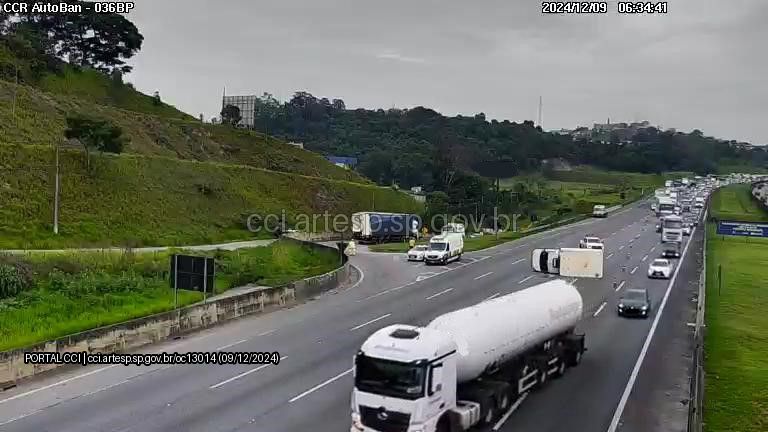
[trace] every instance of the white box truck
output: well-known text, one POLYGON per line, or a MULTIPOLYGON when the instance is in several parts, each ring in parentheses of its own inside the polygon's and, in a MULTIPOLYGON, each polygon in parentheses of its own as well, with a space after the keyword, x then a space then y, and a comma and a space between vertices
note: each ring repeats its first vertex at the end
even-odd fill
POLYGON ((562 276, 592 278, 602 278, 603 274, 604 260, 604 254, 602 249, 572 248, 562 248, 558 249, 534 249, 532 253, 531 262, 532 269, 537 272, 553 274, 558 274, 562 276))
POLYGON ((449 432, 466 431, 491 424, 527 393, 542 386, 552 378, 562 376, 568 368, 579 364, 585 351, 585 335, 576 333, 575 328, 582 316, 583 300, 577 288, 563 280, 553 280, 466 308, 440 315, 424 327, 396 324, 375 332, 365 341, 354 359, 354 385, 351 398, 351 432, 397 431, 410 432, 449 432))
POLYGON ((446 232, 430 239, 428 250, 424 253, 424 260, 427 265, 440 263, 444 265, 455 260, 460 260, 463 253, 464 237, 463 233, 446 232))

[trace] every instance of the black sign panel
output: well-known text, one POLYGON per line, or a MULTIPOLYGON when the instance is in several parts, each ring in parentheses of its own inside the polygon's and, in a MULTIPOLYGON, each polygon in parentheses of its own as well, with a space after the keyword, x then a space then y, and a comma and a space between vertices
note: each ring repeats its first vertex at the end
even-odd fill
POLYGON ((170 284, 171 288, 204 292, 212 292, 214 287, 215 275, 215 262, 214 258, 196 256, 176 255, 170 256, 170 284))
POLYGON ((506 178, 515 176, 517 172, 515 161, 507 159, 501 159, 497 160, 487 160, 476 163, 473 167, 474 169, 480 176, 490 178, 506 178))

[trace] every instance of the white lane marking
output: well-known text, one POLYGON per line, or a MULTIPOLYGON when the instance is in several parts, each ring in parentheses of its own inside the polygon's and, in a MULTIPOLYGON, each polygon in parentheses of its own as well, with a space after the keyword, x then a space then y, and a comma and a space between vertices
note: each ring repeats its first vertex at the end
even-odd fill
POLYGON ((518 284, 522 284, 531 279, 535 276, 532 275, 530 276, 529 276, 519 281, 518 284))
POLYGON ((622 281, 617 287, 615 290, 617 292, 625 285, 625 281, 622 281))
POLYGON ((89 372, 84 374, 78 375, 55 383, 32 390, 1 400, 0 399, 0 404, 1 404, 31 395, 43 390, 46 390, 59 385, 65 384, 72 381, 92 375, 103 371, 109 369, 119 366, 120 365, 112 365, 104 367, 89 372))
POLYGON ((484 302, 490 300, 500 295, 498 292, 488 297, 481 301, 484 302))
POLYGON ((329 379, 322 383, 300 394, 289 400, 289 403, 292 403, 306 396, 339 379, 346 375, 350 374, 354 370, 351 368, 334 377, 329 379))
POLYGON ((650 252, 653 252, 656 248, 658 246, 653 246, 650 250, 650 252))
POLYGON ((527 391, 511 406, 509 410, 493 427, 493 431, 498 431, 503 425, 509 417, 520 405, 524 401, 528 394, 527 391))
MULTIPOLYGON (((209 387, 211 389, 215 389, 220 387, 231 382, 246 376, 261 370, 267 367, 272 366, 272 364, 265 364, 249 370, 245 372, 223 381, 209 387)), ((280 361, 284 360, 288 356, 281 356, 280 361)))
MULTIPOLYGON (((675 272, 669 284, 653 323, 629 379, 615 412, 611 423, 607 432, 615 432, 617 429, 628 399, 630 395, 655 332, 674 284, 678 275, 679 269, 682 267, 690 242, 687 242, 680 259, 681 264, 676 267, 675 272)), ((696 228, 690 233, 692 238, 695 234, 696 228)))
POLYGON ((387 318, 392 315, 389 313, 379 317, 354 327, 350 329, 350 331, 354 331, 364 327, 368 325, 387 318))
POLYGON ((618 233, 617 232, 613 232, 613 234, 612 232, 610 236, 614 236, 618 233))
POLYGON ((479 276, 474 278, 474 280, 478 280, 490 275, 494 273, 494 272, 491 271, 479 276))
POLYGON ((614 253, 610 253, 607 257, 609 260, 614 254, 614 253))
POLYGON ((573 284, 572 285, 576 283, 579 280, 576 278, 572 278, 574 279, 569 280, 569 284, 573 284))
POLYGON ((364 273, 359 267, 352 265, 360 274, 360 279, 354 284, 346 290, 350 290, 355 288, 362 283, 365 277, 365 275, 364 273))
POLYGON ((275 332, 276 330, 274 329, 272 330, 266 331, 259 334, 257 335, 260 336, 264 336, 269 335, 275 332))
POLYGON ((453 291, 453 288, 449 288, 445 290, 427 297, 424 299, 429 300, 430 300, 437 297, 447 293, 453 291))
POLYGON ((523 259, 520 259, 511 263, 511 265, 517 264, 523 262, 527 260, 525 258, 521 258, 523 259))
MULTIPOLYGON (((151 373, 167 369, 175 365, 169 365, 157 369, 135 375, 123 380, 77 396, 78 399, 90 396, 110 389, 129 382, 135 379, 151 373)), ((60 401, 25 414, 12 418, 0 424, 0 426, 6 425, 39 413, 60 403, 60 401)))
POLYGON ((645 255, 642 259, 641 261, 643 262, 646 261, 649 255, 645 255))
POLYGON ((602 310, 604 309, 607 304, 607 302, 603 302, 597 310, 593 315, 593 317, 597 317, 602 310))
POLYGON ((638 234, 635 236, 635 239, 639 239, 641 236, 642 235, 638 234))
POLYGON ((236 342, 235 342, 219 347, 214 350, 216 351, 220 351, 224 349, 237 345, 248 341, 246 340, 240 340, 236 342))
POLYGON ((638 266, 636 266, 630 273, 630 274, 634 274, 638 269, 638 266))
POLYGON ((625 245, 621 245, 618 250, 620 250, 624 249, 625 245))

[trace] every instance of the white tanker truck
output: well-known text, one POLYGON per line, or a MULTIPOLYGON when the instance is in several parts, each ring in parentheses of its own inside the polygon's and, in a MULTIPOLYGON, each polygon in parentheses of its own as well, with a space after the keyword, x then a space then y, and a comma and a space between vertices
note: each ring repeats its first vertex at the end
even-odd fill
POLYGON ((377 331, 365 341, 354 360, 354 387, 351 400, 352 416, 352 432, 395 431, 410 432, 444 432, 467 431, 478 425, 488 425, 526 393, 563 374, 567 367, 578 365, 586 349, 584 335, 575 333, 575 326, 582 316, 583 304, 582 297, 574 286, 563 280, 554 280, 439 316, 426 326, 392 325, 377 331))

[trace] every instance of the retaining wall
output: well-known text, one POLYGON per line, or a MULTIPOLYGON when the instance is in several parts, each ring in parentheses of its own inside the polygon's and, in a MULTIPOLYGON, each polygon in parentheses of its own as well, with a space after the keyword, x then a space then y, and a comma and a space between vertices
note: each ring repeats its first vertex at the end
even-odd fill
MULTIPOLYGON (((24 363, 24 352, 70 352, 109 353, 126 351, 202 329, 237 318, 295 304, 337 287, 342 282, 347 279, 350 273, 350 265, 343 255, 344 261, 340 268, 326 274, 297 281, 281 286, 248 293, 190 306, 109 326, 94 329, 27 347, 8 351, 0 352, 0 390, 12 387, 19 380, 52 370, 65 365, 33 365, 24 363)), ((312 247, 324 248, 328 247, 309 242, 312 247)))

